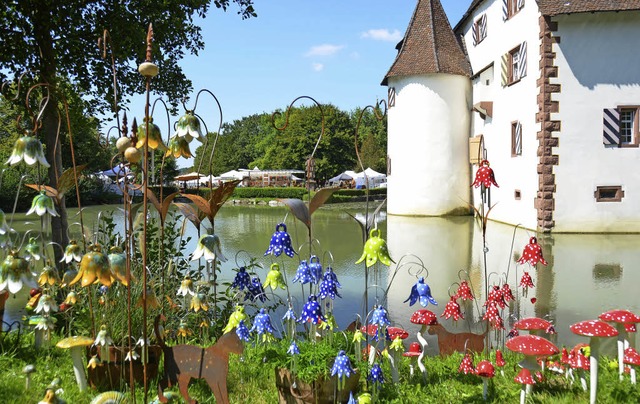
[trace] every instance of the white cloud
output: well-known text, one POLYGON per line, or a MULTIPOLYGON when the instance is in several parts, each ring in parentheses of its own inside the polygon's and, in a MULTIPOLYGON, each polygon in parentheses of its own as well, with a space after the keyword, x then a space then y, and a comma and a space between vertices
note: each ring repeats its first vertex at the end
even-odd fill
POLYGON ((329 56, 335 54, 345 47, 343 45, 321 44, 323 45, 319 45, 311 47, 309 51, 304 55, 308 57, 311 56, 329 56))
POLYGON ((312 65, 313 70, 317 72, 322 71, 324 68, 324 64, 315 62, 312 65))
POLYGON ((391 32, 387 29, 371 29, 361 34, 361 38, 383 41, 396 42, 402 40, 402 35, 399 30, 396 29, 391 32))

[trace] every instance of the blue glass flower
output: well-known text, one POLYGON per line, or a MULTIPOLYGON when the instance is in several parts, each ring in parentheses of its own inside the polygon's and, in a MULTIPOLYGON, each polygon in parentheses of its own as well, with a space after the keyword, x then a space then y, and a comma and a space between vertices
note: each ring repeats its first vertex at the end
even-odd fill
POLYGON ((309 260, 309 270, 315 284, 321 281, 323 268, 318 257, 314 255, 312 255, 309 260))
POLYGON ((354 399, 353 393, 351 390, 350 393, 349 399, 347 404, 358 404, 358 403, 355 398, 354 399))
POLYGON ((259 336, 265 333, 273 334, 275 330, 272 325, 270 316, 266 312, 264 308, 261 308, 258 314, 255 316, 252 328, 251 327, 250 332, 257 332, 259 336))
POLYGON ((249 286, 251 281, 250 279, 250 275, 246 272, 246 268, 244 267, 240 267, 237 273, 231 286, 233 288, 235 288, 241 291, 245 288, 249 288, 249 286))
POLYGON ((350 361, 344 350, 340 350, 338 354, 335 359, 334 364, 331 371, 331 376, 337 375, 341 382, 343 378, 349 378, 354 372, 350 361))
POLYGON ((380 305, 375 308, 372 315, 371 320, 371 324, 375 324, 379 326, 388 326, 391 324, 388 318, 388 313, 384 307, 380 305))
POLYGON ((297 319, 297 318, 294 311, 292 306, 289 306, 288 310, 287 310, 282 319, 285 321, 289 320, 290 321, 296 321, 297 319))
POLYGON ((309 267, 305 259, 300 262, 296 274, 292 280, 293 283, 300 282, 303 284, 312 283, 314 280, 309 267))
POLYGON ((384 382, 384 376, 381 368, 379 364, 375 363, 372 367, 369 374, 368 379, 371 382, 383 384, 384 382))
POLYGON ((417 283, 413 285, 410 295, 404 302, 409 301, 410 306, 414 305, 418 300, 422 307, 427 307, 430 302, 434 305, 437 305, 437 301, 432 297, 431 292, 429 285, 425 283, 424 277, 420 277, 417 283))
POLYGON ((299 349, 295 341, 296 340, 293 340, 290 345, 287 351, 287 354, 292 355, 299 355, 300 353, 299 349))
POLYGON ((341 297, 337 289, 341 287, 336 275, 333 271, 329 266, 323 277, 323 279, 320 285, 319 297, 322 299, 329 297, 334 300, 336 296, 341 297))
POLYGON ((288 257, 293 257, 295 253, 292 247, 290 235, 287 233, 287 229, 285 223, 281 223, 276 225, 276 229, 275 233, 271 236, 270 244, 264 255, 272 254, 276 257, 280 255, 284 252, 288 257))
POLYGON ((312 294, 308 298, 308 300, 303 307, 303 309, 299 320, 298 321, 299 323, 310 322, 314 324, 318 324, 321 322, 326 320, 321 311, 320 305, 317 301, 317 297, 312 294))
POLYGON ((244 341, 249 342, 250 338, 250 332, 246 325, 244 324, 244 320, 241 320, 236 328, 236 333, 239 339, 244 341))
POLYGON ((255 302, 257 298, 259 301, 264 302, 267 300, 265 292, 261 282, 258 276, 253 276, 250 283, 247 287, 247 293, 244 300, 250 299, 255 302))

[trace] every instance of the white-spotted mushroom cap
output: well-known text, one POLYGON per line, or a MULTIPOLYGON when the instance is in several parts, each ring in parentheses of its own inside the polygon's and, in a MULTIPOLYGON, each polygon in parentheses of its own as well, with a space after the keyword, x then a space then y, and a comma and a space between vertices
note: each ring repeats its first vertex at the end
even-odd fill
POLYGON ((520 372, 518 374, 514 379, 514 381, 520 384, 531 385, 535 384, 536 383, 531 374, 529 370, 525 368, 522 368, 520 372))
POLYGON ((521 353, 528 356, 544 357, 556 354, 560 352, 558 348, 552 343, 546 339, 535 335, 523 335, 508 339, 505 345, 512 351, 521 353))
POLYGON ((534 317, 529 318, 525 318, 520 320, 515 323, 513 327, 519 330, 535 331, 538 330, 544 331, 548 329, 553 324, 546 320, 540 318, 534 317))
POLYGON ((391 326, 386 328, 389 338, 392 340, 399 337, 403 340, 407 338, 409 336, 408 332, 403 329, 399 327, 393 327, 391 326))
POLYGON ((417 342, 412 342, 410 345, 409 349, 407 352, 403 353, 403 356, 408 357, 415 357, 419 356, 422 352, 422 348, 420 344, 417 342))
POLYGON ((437 317, 434 313, 429 310, 425 309, 421 309, 414 312, 411 317, 410 320, 411 323, 425 325, 429 326, 438 324, 437 317))
POLYGON ((629 365, 640 366, 640 354, 634 349, 630 347, 624 351, 624 357, 623 361, 624 363, 629 365))
POLYGON ((630 311, 626 310, 612 310, 604 313, 599 316, 599 319, 606 322, 611 322, 623 324, 631 324, 640 323, 640 317, 636 315, 630 311))
POLYGON ((573 356, 569 359, 569 364, 572 368, 577 369, 581 369, 587 371, 591 370, 590 369, 590 362, 588 358, 583 354, 581 350, 577 350, 573 356))
POLYGON ((598 320, 587 320, 574 324, 570 326, 571 331, 576 334, 589 337, 613 337, 619 334, 615 327, 610 325, 605 322, 598 320))
POLYGON ((493 365, 490 361, 486 360, 481 360, 477 365, 475 370, 477 375, 480 377, 485 378, 493 378, 495 374, 495 369, 493 365))

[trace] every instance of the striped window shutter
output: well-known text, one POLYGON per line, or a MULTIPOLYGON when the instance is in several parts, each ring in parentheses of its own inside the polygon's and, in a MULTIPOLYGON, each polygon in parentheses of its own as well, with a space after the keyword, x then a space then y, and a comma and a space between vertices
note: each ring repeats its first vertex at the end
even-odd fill
POLYGON ((506 87, 509 83, 508 82, 508 61, 509 55, 507 54, 503 54, 501 58, 501 83, 502 87, 506 87))
POLYGON ((388 90, 388 107, 390 108, 395 106, 395 100, 396 94, 395 87, 389 87, 388 90))
POLYGON ((503 21, 505 21, 507 20, 509 16, 508 7, 508 1, 510 0, 504 0, 502 1, 503 21))
POLYGON ((521 78, 526 76, 527 70, 527 43, 526 41, 521 44, 519 52, 518 71, 518 77, 521 78))
POLYGON ((480 20, 479 31, 479 39, 480 41, 486 38, 487 34, 487 15, 483 14, 480 20))
POLYGON ((517 9, 520 10, 524 7, 525 1, 526 0, 517 0, 517 9))
POLYGON ((612 108, 608 109, 604 109, 603 120, 603 145, 619 145, 620 141, 620 133, 619 129, 620 121, 619 110, 616 108, 612 108))
POLYGON ((479 21, 476 21, 473 25, 472 32, 473 46, 476 46, 479 42, 479 21))
POLYGON ((515 147, 514 149, 515 155, 521 155, 522 153, 522 126, 520 122, 516 122, 515 135, 515 147))

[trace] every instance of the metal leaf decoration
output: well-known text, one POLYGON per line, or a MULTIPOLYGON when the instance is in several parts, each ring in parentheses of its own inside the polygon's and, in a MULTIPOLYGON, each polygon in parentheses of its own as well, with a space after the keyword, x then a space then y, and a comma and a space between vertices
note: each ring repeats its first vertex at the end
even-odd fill
POLYGON ((333 193, 337 191, 340 188, 323 188, 314 195, 309 204, 309 208, 301 199, 279 199, 279 201, 287 205, 295 217, 305 224, 310 231, 311 225, 311 215, 329 199, 333 193))
POLYGON ((75 187, 75 178, 87 167, 87 163, 76 167, 74 176, 74 169, 70 168, 64 171, 57 180, 57 184, 58 198, 61 199, 64 194, 75 187))
POLYGON ((152 202, 153 205, 159 213, 160 215, 161 224, 164 225, 165 220, 169 210, 170 205, 173 200, 180 192, 176 192, 168 195, 161 203, 155 195, 152 190, 147 188, 146 190, 148 199, 152 202))
POLYGON ((362 233, 363 241, 366 241, 370 230, 374 227, 375 223, 375 218, 380 212, 386 201, 386 197, 379 205, 372 214, 368 215, 366 222, 357 218, 353 215, 347 211, 346 213, 350 216, 360 225, 362 233))

